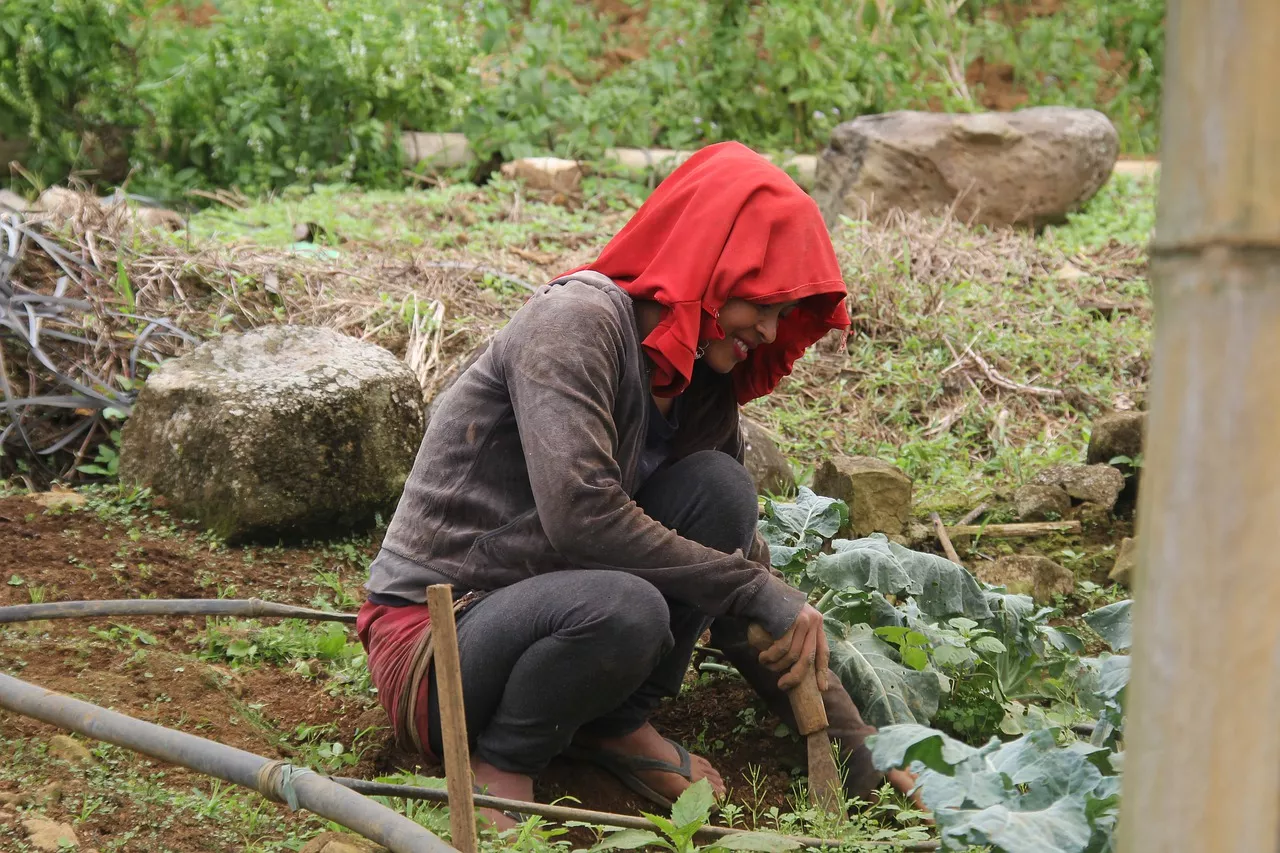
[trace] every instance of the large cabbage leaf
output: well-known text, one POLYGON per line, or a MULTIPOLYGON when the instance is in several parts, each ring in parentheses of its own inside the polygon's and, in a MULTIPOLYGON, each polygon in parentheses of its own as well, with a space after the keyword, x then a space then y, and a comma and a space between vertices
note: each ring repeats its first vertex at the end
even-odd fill
POLYGON ((810 576, 831 589, 838 591, 859 590, 879 592, 884 595, 911 596, 925 615, 934 619, 962 616, 977 620, 991 619, 993 615, 979 582, 966 569, 939 556, 910 550, 892 542, 881 533, 857 540, 837 540, 832 543, 832 553, 818 556, 809 569, 810 576))
POLYGON ((1057 747, 1052 730, 1041 730, 1004 744, 994 738, 984 747, 971 747, 923 725, 888 726, 867 740, 875 763, 880 770, 916 765, 922 800, 933 811, 945 849, 962 849, 970 845, 987 846, 1003 853, 1100 853, 1110 848, 1119 798, 1119 779, 1113 775, 1108 749, 1057 747))
POLYGON ((1084 621, 1107 642, 1113 651, 1120 652, 1131 648, 1132 634, 1131 600, 1125 600, 1094 610, 1084 616, 1084 621))
POLYGON ((896 649, 876 636, 869 625, 855 625, 829 636, 832 669, 839 677, 866 721, 877 726, 905 723, 927 723, 936 713, 946 682, 941 674, 931 669, 920 671, 905 666, 900 662, 896 649))

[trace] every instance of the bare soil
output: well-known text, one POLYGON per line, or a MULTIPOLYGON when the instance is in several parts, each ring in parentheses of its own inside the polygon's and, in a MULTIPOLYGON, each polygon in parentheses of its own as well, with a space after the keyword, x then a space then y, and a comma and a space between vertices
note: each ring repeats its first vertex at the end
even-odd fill
MULTIPOLYGON (((32 683, 142 719, 273 758, 305 760, 294 734, 299 726, 337 726, 328 738, 351 745, 362 731, 360 760, 340 773, 369 779, 402 769, 441 776, 439 767, 425 766, 394 746, 383 712, 372 698, 336 691, 323 673, 309 679, 288 664, 233 665, 204 655, 205 619, 173 617, 118 620, 51 620, 0 629, 0 669, 32 683), (149 644, 110 629, 125 623, 155 639, 149 644)), ((0 498, 0 605, 22 604, 41 597, 46 601, 146 597, 215 597, 221 592, 306 605, 317 595, 316 569, 338 570, 347 589, 358 599, 364 562, 340 558, 324 547, 254 548, 212 547, 192 528, 145 509, 129 518, 104 520, 90 508, 50 510, 25 497, 0 498)), ((74 825, 83 848, 201 851, 227 849, 225 837, 166 813, 161 797, 156 804, 109 792, 99 810, 84 816, 85 803, 99 793, 88 774, 37 751, 59 730, 30 719, 0 711, 0 753, 34 761, 34 772, 17 781, 0 771, 0 792, 22 799, 16 805, 0 795, 0 850, 22 849, 21 821, 37 815, 74 825), (133 831, 146 844, 120 843, 133 831)), ((781 732, 748 687, 734 677, 692 678, 689 688, 663 708, 655 722, 665 734, 710 757, 729 783, 734 800, 754 808, 785 805, 795 776, 803 770, 804 748, 794 736, 781 732)), ((583 807, 632 814, 651 809, 603 771, 576 763, 557 762, 539 780, 536 794, 542 802, 570 796, 583 807)), ((166 790, 212 792, 210 779, 118 750, 105 777, 164 774, 156 782, 166 790)), ((295 830, 302 838, 322 828, 315 821, 268 802, 263 806, 265 839, 295 830)))

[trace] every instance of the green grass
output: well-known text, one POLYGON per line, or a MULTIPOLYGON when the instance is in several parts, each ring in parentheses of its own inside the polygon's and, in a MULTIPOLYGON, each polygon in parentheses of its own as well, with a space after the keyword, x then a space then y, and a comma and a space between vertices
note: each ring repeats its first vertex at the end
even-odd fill
POLYGON ((189 231, 192 236, 228 242, 247 241, 263 246, 284 247, 295 244, 294 227, 312 222, 319 227, 317 245, 340 248, 345 243, 375 247, 386 252, 420 249, 448 250, 463 249, 481 261, 490 250, 523 249, 541 253, 556 253, 599 241, 602 223, 624 218, 639 205, 647 191, 645 185, 617 177, 589 177, 584 180, 582 200, 571 206, 552 203, 526 191, 517 183, 496 176, 482 188, 466 182, 450 183, 428 190, 362 192, 355 188, 339 185, 316 186, 312 192, 299 188, 235 211, 224 207, 205 210, 191 219, 189 231))
POLYGON ((907 218, 882 226, 850 222, 833 234, 851 290, 855 329, 845 361, 812 350, 772 397, 748 408, 774 430, 804 480, 822 454, 872 455, 900 465, 915 481, 920 511, 973 505, 991 495, 1010 491, 1050 463, 1083 461, 1090 419, 1102 411, 1139 405, 1144 395, 1151 331, 1145 252, 1154 216, 1154 183, 1120 176, 1068 223, 1038 236, 968 229, 960 224, 907 218), (964 360, 970 347, 1001 380, 1050 392, 1002 387, 973 360, 964 360), (1096 310, 1098 303, 1130 306, 1107 317, 1096 310), (1061 273, 1068 264, 1082 275, 1072 278, 1061 273))
MULTIPOLYGON (((958 223, 907 217, 887 224, 847 223, 832 234, 850 287, 855 328, 845 361, 826 351, 811 351, 773 396, 747 409, 772 429, 805 482, 823 454, 871 455, 894 462, 914 478, 921 511, 963 506, 1015 488, 1048 464, 1082 460, 1091 419, 1102 411, 1142 404, 1151 335, 1145 250, 1154 225, 1155 180, 1116 175, 1083 210, 1038 235, 968 228, 958 223), (956 366, 968 347, 1007 382, 1049 389, 1049 395, 1001 387, 972 361, 956 366), (1104 317, 1095 306, 1118 303, 1129 308, 1104 317)), ((533 283, 591 259, 645 197, 647 185, 618 177, 587 178, 582 200, 557 203, 499 178, 482 187, 460 182, 414 192, 364 192, 337 186, 318 187, 314 193, 291 192, 240 210, 209 210, 192 219, 194 236, 280 247, 291 244, 296 223, 319 224, 322 245, 391 254, 407 251, 504 270, 533 283)))

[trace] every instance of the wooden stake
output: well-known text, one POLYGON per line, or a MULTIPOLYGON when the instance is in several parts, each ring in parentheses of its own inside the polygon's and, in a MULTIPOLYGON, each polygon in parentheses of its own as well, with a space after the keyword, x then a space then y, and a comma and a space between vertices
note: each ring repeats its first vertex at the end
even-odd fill
POLYGON ((1154 353, 1140 506, 1134 639, 1119 847, 1123 853, 1159 851, 1276 851, 1280 846, 1280 729, 1269 715, 1280 705, 1280 560, 1273 525, 1280 516, 1280 154, 1280 3, 1275 0, 1169 0, 1163 87, 1162 172, 1150 273, 1155 311, 1154 353))
POLYGON ((957 565, 964 566, 957 553, 938 513, 932 511, 930 518, 934 526, 936 533, 941 544, 948 559, 957 565))
POLYGON ((436 688, 439 702, 449 807, 451 842, 461 853, 478 853, 478 844, 473 785, 464 707, 459 653, 451 585, 430 585, 427 590, 431 625, 436 688))

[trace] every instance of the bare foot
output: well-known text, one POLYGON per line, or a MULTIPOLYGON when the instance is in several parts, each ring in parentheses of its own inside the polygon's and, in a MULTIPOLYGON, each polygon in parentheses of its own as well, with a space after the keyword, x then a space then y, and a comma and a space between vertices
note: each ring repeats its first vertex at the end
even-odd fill
MULTIPOLYGON (((900 769, 886 771, 885 778, 894 788, 910 799, 919 810, 928 813, 928 809, 924 804, 919 791, 913 791, 916 781, 916 776, 908 771, 900 769)), ((926 817, 925 822, 932 825, 934 820, 926 817)))
MULTIPOLYGON (((484 793, 490 796, 521 800, 530 803, 533 799, 533 781, 531 776, 503 771, 486 762, 473 758, 472 765, 474 784, 484 793)), ((497 810, 481 808, 478 813, 500 832, 516 825, 516 821, 497 810)))
MULTIPOLYGON (((627 755, 642 756, 667 761, 679 767, 680 758, 675 748, 663 738, 651 724, 646 722, 640 729, 620 737, 591 739, 587 741, 591 746, 627 755)), ((718 799, 725 795, 725 785, 718 771, 705 759, 696 755, 691 755, 692 781, 676 773, 657 770, 637 770, 634 775, 659 794, 673 801, 696 780, 707 779, 718 799)))

